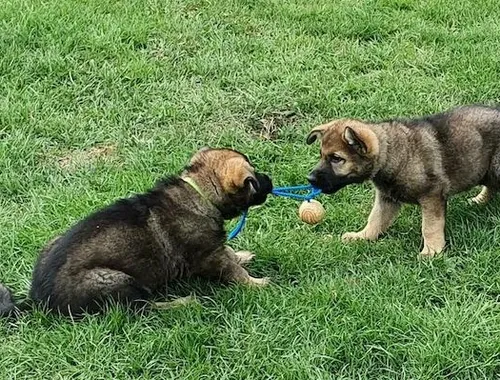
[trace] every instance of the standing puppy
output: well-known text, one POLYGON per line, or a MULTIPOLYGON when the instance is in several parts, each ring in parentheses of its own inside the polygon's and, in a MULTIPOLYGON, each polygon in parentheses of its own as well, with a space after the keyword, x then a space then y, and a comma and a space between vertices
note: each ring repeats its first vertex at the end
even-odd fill
MULTIPOLYGON (((233 218, 251 206, 264 203, 272 188, 271 180, 267 175, 257 173, 244 155, 232 150, 222 149, 203 149, 196 154, 180 176, 170 177, 158 183, 154 189, 127 199, 123 199, 88 216, 60 237, 50 242, 40 255, 35 267, 30 295, 33 300, 45 304, 51 309, 67 315, 78 315, 85 311, 94 312, 101 310, 104 301, 111 300, 129 305, 143 307, 155 292, 165 292, 167 283, 180 278, 191 276, 201 276, 227 282, 235 282, 252 285, 265 285, 268 279, 252 278, 241 265, 249 261, 254 256, 247 252, 236 252, 225 246, 224 220, 233 218)), ((13 307, 8 289, 0 286, 0 315, 9 313, 13 307)))
POLYGON ((476 203, 486 203, 500 187, 500 110, 483 106, 467 106, 456 108, 444 113, 413 119, 398 119, 375 123, 347 119, 337 120, 314 128, 307 138, 308 145, 321 138, 321 159, 318 165, 309 175, 309 182, 326 193, 334 193, 346 185, 371 180, 376 188, 375 202, 364 230, 346 233, 341 238, 345 241, 360 239, 375 240, 392 224, 402 203, 420 204, 422 211, 422 230, 424 245, 420 256, 431 256, 442 251, 445 245, 444 235, 446 203, 449 196, 469 189, 477 185, 483 185, 483 190, 471 200, 476 203))

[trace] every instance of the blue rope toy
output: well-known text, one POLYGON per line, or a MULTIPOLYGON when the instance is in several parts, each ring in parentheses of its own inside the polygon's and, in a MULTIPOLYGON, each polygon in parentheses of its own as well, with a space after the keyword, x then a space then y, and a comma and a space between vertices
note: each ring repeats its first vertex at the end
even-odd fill
MULTIPOLYGON (((321 190, 314 187, 310 185, 298 185, 300 186, 277 187, 272 190, 272 194, 276 196, 280 196, 302 201, 309 201, 321 194, 321 190), (307 191, 309 192, 306 194, 300 194, 296 192, 302 192, 307 191)), ((238 223, 234 228, 228 235, 228 240, 234 239, 243 229, 245 225, 247 216, 248 214, 248 210, 245 210, 242 214, 238 223)))

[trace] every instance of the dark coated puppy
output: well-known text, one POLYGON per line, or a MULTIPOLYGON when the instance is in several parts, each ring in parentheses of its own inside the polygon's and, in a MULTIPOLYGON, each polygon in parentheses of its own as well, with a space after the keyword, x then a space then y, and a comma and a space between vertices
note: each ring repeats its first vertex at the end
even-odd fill
MULTIPOLYGON (((49 309, 67 315, 77 316, 84 312, 100 312, 108 299, 134 307, 144 308, 155 293, 165 293, 167 284, 174 280, 191 276, 200 276, 226 282, 234 282, 251 285, 265 285, 269 280, 251 277, 242 266, 254 256, 247 251, 235 252, 227 246, 223 220, 234 218, 251 206, 264 203, 273 186, 268 176, 256 172, 246 156, 234 150, 205 148, 196 153, 180 176, 175 176, 162 180, 151 191, 129 198, 120 200, 88 216, 59 237, 50 242, 41 253, 34 269, 30 298, 37 303, 45 304, 49 309)), ((0 285, 0 315, 8 314, 15 308, 9 290, 0 285)))

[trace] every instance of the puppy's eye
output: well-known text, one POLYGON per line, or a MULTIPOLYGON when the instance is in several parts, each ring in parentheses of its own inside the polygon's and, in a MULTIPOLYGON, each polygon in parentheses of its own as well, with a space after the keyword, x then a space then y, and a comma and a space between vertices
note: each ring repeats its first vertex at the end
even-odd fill
POLYGON ((346 160, 336 154, 330 154, 332 155, 328 155, 328 160, 333 163, 340 163, 346 160))

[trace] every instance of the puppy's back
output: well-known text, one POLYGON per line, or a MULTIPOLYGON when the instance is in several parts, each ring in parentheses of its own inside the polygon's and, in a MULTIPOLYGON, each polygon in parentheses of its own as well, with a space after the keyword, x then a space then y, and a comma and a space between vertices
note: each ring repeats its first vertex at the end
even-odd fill
POLYGON ((442 162, 442 169, 450 184, 450 193, 455 193, 467 190, 473 186, 480 184, 491 168, 493 157, 500 147, 500 109, 483 106, 463 106, 452 109, 447 112, 431 115, 414 121, 416 125, 421 125, 433 135, 438 143, 436 147, 440 154, 442 162))
POLYGON ((136 260, 129 253, 134 253, 136 248, 144 248, 143 244, 135 244, 136 240, 140 240, 146 226, 150 200, 149 197, 139 195, 131 198, 118 200, 113 204, 91 214, 76 224, 63 235, 50 242, 41 252, 34 269, 30 293, 30 297, 36 301, 43 301, 56 302, 62 287, 60 283, 56 291, 56 283, 62 281, 65 276, 74 275, 79 271, 99 265, 98 260, 102 261, 102 265, 117 267, 123 266, 127 260, 136 260))

